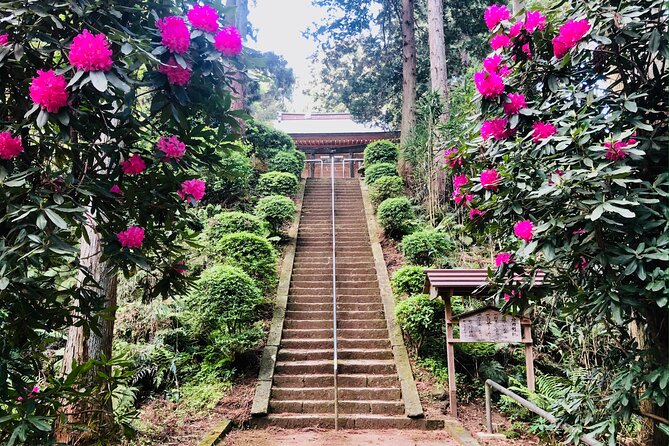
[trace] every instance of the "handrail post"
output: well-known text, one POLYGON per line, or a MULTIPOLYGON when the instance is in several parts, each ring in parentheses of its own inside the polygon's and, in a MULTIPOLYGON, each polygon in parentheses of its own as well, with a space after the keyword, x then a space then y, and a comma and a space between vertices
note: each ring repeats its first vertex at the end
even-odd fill
POLYGON ((332 229, 332 287, 333 321, 333 376, 334 398, 334 420, 335 430, 338 430, 339 425, 338 418, 338 363, 337 340, 337 306, 336 277, 336 235, 335 212, 335 169, 334 154, 331 154, 330 160, 331 176, 331 207, 332 229))
POLYGON ((488 382, 486 380, 485 385, 485 401, 486 421, 486 425, 488 433, 493 433, 492 419, 491 404, 491 398, 492 390, 488 382))

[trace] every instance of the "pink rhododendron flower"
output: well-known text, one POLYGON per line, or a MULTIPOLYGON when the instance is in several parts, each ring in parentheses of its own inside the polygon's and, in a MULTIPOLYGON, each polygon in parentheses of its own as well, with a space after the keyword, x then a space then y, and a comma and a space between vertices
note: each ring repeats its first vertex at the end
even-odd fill
POLYGON ((192 180, 187 180, 182 183, 182 189, 177 192, 182 199, 187 199, 191 197, 196 201, 201 200, 205 194, 205 190, 206 184, 203 180, 197 179, 190 179, 192 180))
POLYGON ((496 255, 495 262, 496 267, 500 267, 503 264, 507 264, 511 261, 512 253, 508 252, 501 252, 496 255))
POLYGON ((468 180, 467 176, 465 174, 461 174, 453 177, 453 185, 454 189, 458 189, 462 186, 466 184, 467 184, 468 180))
POLYGON ((216 49, 224 55, 230 57, 240 54, 242 50, 242 44, 241 37, 237 29, 233 26, 229 26, 222 29, 215 37, 214 45, 216 49))
POLYGON ((554 55, 557 59, 561 58, 583 38, 590 29, 590 24, 586 18, 582 20, 570 20, 560 27, 558 36, 557 36, 552 39, 554 55))
POLYGON ((174 57, 170 57, 166 64, 161 64, 159 68, 159 72, 165 74, 167 77, 169 84, 174 85, 180 86, 184 86, 188 84, 190 80, 191 74, 191 70, 188 68, 184 68, 175 61, 174 57))
POLYGON ((532 59, 532 55, 531 48, 529 42, 522 45, 521 49, 523 53, 527 56, 528 59, 532 59))
POLYGON ((176 261, 176 265, 174 268, 175 272, 176 272, 179 274, 184 274, 186 271, 185 267, 184 269, 185 262, 183 261, 178 261, 177 263, 176 261))
POLYGON ((484 13, 484 19, 487 26, 490 31, 503 20, 507 20, 512 16, 506 5, 499 5, 495 4, 488 7, 484 13))
POLYGON ((512 25, 508 33, 509 38, 514 38, 518 36, 523 29, 524 27, 524 23, 522 22, 517 22, 513 25, 512 25))
POLYGON ((144 160, 138 154, 133 155, 125 161, 121 163, 123 173, 130 175, 135 175, 140 173, 144 171, 146 167, 144 160))
POLYGON ((97 35, 90 33, 86 28, 82 33, 74 37, 73 41, 70 47, 69 58, 72 65, 76 68, 86 72, 93 71, 109 71, 113 64, 112 57, 112 51, 109 47, 109 43, 105 34, 101 33, 97 35))
POLYGON ((460 205, 463 201, 467 203, 471 202, 473 198, 473 194, 461 194, 460 189, 455 189, 452 195, 454 200, 457 205, 460 205))
POLYGON ((127 230, 117 233, 117 238, 123 248, 140 248, 142 244, 145 237, 145 232, 144 228, 137 226, 130 226, 127 230))
POLYGON ((477 216, 481 216, 485 214, 485 211, 482 211, 478 209, 472 208, 469 212, 469 219, 474 221, 477 216))
POLYGON ((512 72, 505 63, 498 68, 497 74, 503 78, 508 76, 512 72))
POLYGON ((490 73, 485 71, 475 72, 474 78, 475 84, 479 92, 484 98, 493 99, 497 97, 503 93, 505 86, 502 77, 495 73, 490 73))
POLYGON ((161 36, 161 43, 173 53, 180 54, 184 53, 188 50, 190 42, 190 33, 186 24, 183 18, 175 16, 169 16, 156 22, 156 26, 160 30, 161 36))
POLYGON ((198 4, 195 4, 192 9, 188 12, 187 17, 189 21, 194 28, 202 30, 209 33, 213 33, 217 31, 219 27, 218 20, 218 15, 215 9, 208 5, 202 6, 198 4))
POLYGON ((633 138, 630 138, 626 141, 620 141, 616 142, 608 141, 603 144, 608 149, 605 155, 605 159, 615 161, 622 160, 630 154, 627 151, 623 150, 626 147, 636 144, 637 140, 633 138))
POLYGON ((510 135, 510 131, 507 129, 508 119, 506 118, 495 118, 497 119, 487 120, 483 122, 481 129, 481 135, 485 141, 492 137, 493 139, 498 140, 504 139, 510 135))
POLYGON ((30 96, 33 102, 41 106, 42 109, 46 109, 50 113, 57 113, 63 106, 67 105, 68 98, 68 94, 66 89, 67 83, 64 76, 55 74, 53 70, 44 71, 38 69, 37 76, 33 78, 31 85, 29 88, 30 96))
POLYGON ((8 43, 9 39, 8 34, 6 33, 2 33, 4 34, 0 34, 0 45, 5 45, 8 43))
POLYGON ((529 11, 526 16, 525 23, 525 27, 530 35, 537 29, 541 30, 545 29, 546 25, 546 18, 541 12, 537 11, 529 11))
POLYGON ((117 194, 124 194, 119 186, 120 185, 115 184, 108 190, 112 193, 117 194))
POLYGON ((493 50, 497 50, 501 48, 509 47, 511 45, 511 41, 509 37, 505 35, 501 34, 502 35, 497 35, 492 38, 490 43, 493 50))
POLYGON ((585 234, 585 229, 583 228, 579 228, 581 229, 574 230, 572 234, 575 235, 581 235, 585 234))
POLYGON ((484 70, 490 73, 496 73, 502 60, 501 54, 495 54, 490 56, 483 60, 483 64, 484 70))
MULTIPOLYGON (((514 290, 512 290, 510 294, 506 293, 504 293, 503 297, 506 302, 508 302, 514 298, 516 297, 516 291, 514 290)), ((522 296, 521 295, 520 291, 518 294, 518 297, 522 296)))
POLYGON ((463 161, 459 154, 458 149, 453 147, 444 151, 444 157, 446 161, 450 168, 454 168, 457 166, 463 166, 463 161))
POLYGON ((494 190, 496 189, 501 178, 498 172, 494 169, 487 169, 483 171, 480 175, 480 180, 481 186, 485 189, 490 190, 494 190))
POLYGON ((157 148, 164 153, 166 158, 180 158, 184 155, 186 148, 185 143, 181 142, 177 136, 172 136, 168 138, 164 136, 162 136, 156 145, 157 148))
POLYGON ((18 157, 20 153, 24 150, 21 137, 13 137, 9 131, 0 132, 0 159, 9 160, 18 157))
POLYGON ((509 101, 502 104, 504 111, 507 115, 513 115, 518 114, 520 110, 527 107, 527 105, 524 94, 520 93, 511 93, 507 95, 509 101))
POLYGON ((538 143, 543 140, 548 138, 556 134, 557 130, 555 126, 551 123, 545 122, 535 122, 533 125, 532 139, 534 143, 538 143))
POLYGON ((514 234, 519 238, 527 242, 533 239, 534 231, 534 226, 530 220, 524 220, 519 222, 514 225, 514 234))
POLYGON ((575 270, 582 272, 587 268, 588 264, 588 263, 587 259, 583 256, 581 256, 579 261, 577 261, 574 265, 575 270))

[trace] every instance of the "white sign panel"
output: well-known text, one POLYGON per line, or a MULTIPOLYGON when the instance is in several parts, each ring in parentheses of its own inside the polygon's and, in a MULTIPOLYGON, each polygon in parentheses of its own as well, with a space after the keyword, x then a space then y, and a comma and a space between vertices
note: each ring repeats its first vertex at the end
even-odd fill
POLYGON ((479 313, 463 317, 459 320, 460 338, 463 341, 476 342, 522 342, 522 337, 520 319, 511 315, 502 314, 498 311, 492 309, 488 309, 479 313))

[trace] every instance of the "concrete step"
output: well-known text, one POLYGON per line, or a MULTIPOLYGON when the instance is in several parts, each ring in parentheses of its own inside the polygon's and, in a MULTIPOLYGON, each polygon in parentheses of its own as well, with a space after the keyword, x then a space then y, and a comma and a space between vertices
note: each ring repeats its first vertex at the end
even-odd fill
MULTIPOLYGON (((337 306, 338 311, 343 312, 378 312, 383 315, 383 305, 380 303, 363 304, 353 303, 338 303, 337 306)), ((287 306, 287 311, 304 312, 313 312, 328 311, 332 309, 332 302, 322 303, 303 303, 289 302, 287 306)))
MULTIPOLYGON (((343 374, 391 374, 395 373, 395 365, 393 360, 370 360, 354 359, 352 360, 339 360, 339 372, 343 374)), ((275 373, 280 374, 323 374, 332 372, 333 368, 333 360, 307 360, 303 361, 276 361, 275 373)))
MULTIPOLYGON (((388 332, 386 328, 370 329, 343 328, 338 330, 338 339, 386 339, 388 336, 388 332)), ((283 330, 283 339, 292 339, 296 338, 301 339, 329 339, 333 337, 332 328, 322 329, 299 329, 287 328, 283 330)))
MULTIPOLYGON (((354 288, 342 288, 338 287, 338 295, 345 296, 370 296, 368 295, 377 296, 380 300, 378 287, 354 288)), ((320 286, 307 287, 297 286, 292 286, 290 289, 290 295, 292 296, 311 295, 320 293, 321 290, 327 290, 330 288, 325 280, 320 286)))
MULTIPOLYGON (((349 388, 340 386, 338 392, 338 399, 344 401, 390 401, 395 402, 401 399, 401 392, 399 388, 387 387, 378 388, 368 387, 359 388, 357 387, 349 388)), ((334 387, 275 387, 271 393, 271 398, 276 401, 317 400, 334 400, 334 387)))
MULTIPOLYGON (((340 388, 344 387, 351 388, 364 388, 368 387, 375 388, 399 388, 399 380, 396 374, 386 375, 348 375, 338 374, 338 384, 340 388)), ((273 382, 275 387, 290 388, 315 387, 332 387, 334 382, 333 374, 286 375, 279 375, 274 376, 273 382)))
MULTIPOLYGON (((331 273, 331 269, 329 270, 322 269, 318 271, 313 270, 308 272, 304 271, 294 272, 291 276, 292 281, 323 281, 323 274, 331 273)), ((354 270, 346 274, 340 271, 337 271, 337 275, 348 280, 364 282, 377 282, 377 277, 374 271, 366 273, 359 274, 354 270)))
MULTIPOLYGON (((339 413, 344 414, 371 414, 400 415, 404 413, 404 405, 402 401, 367 400, 369 401, 346 400, 339 400, 339 413)), ((310 400, 306 399, 290 400, 280 400, 270 399, 270 411, 282 413, 334 413, 334 403, 333 399, 323 400, 310 400)))
MULTIPOLYGON (((294 348, 298 349, 303 348, 321 349, 332 348, 333 344, 333 339, 331 335, 332 331, 330 329, 330 336, 325 338, 287 338, 284 336, 281 341, 281 348, 294 348)), ((373 349, 390 348, 390 341, 387 339, 370 339, 366 338, 354 339, 348 339, 338 338, 338 345, 340 349, 360 349, 369 348, 373 349)))
MULTIPOLYGON (((298 311, 290 310, 286 311, 285 316, 286 320, 299 320, 303 321, 310 320, 323 320, 332 319, 333 313, 331 310, 333 306, 329 306, 329 310, 321 311, 298 311)), ((362 320, 383 319, 384 315, 383 311, 346 311, 340 310, 338 313, 338 320, 342 321, 353 320, 362 320)))
MULTIPOLYGON (((339 428, 344 429, 401 429, 432 430, 443 429, 445 425, 444 419, 413 419, 400 415, 396 416, 369 414, 343 415, 339 417, 339 428)), ((334 423, 333 414, 270 414, 265 417, 254 419, 252 423, 257 427, 266 427, 271 426, 286 429, 315 428, 334 429, 334 423)))
MULTIPOLYGON (((330 348, 320 349, 314 349, 303 346, 299 348, 288 349, 284 348, 280 349, 278 354, 277 359, 283 361, 326 360, 333 359, 333 351, 331 342, 330 348)), ((389 348, 383 349, 342 349, 341 346, 338 350, 338 359, 393 359, 392 352, 389 348)))
MULTIPOLYGON (((332 302, 332 293, 328 290, 324 290, 321 292, 314 292, 314 294, 308 295, 295 295, 289 294, 289 302, 300 303, 325 303, 332 302)), ((338 294, 337 297, 337 303, 342 303, 346 304, 353 303, 372 304, 381 302, 379 295, 369 295, 365 296, 361 295, 352 295, 354 296, 338 294)))
MULTIPOLYGON (((385 319, 381 319, 363 320, 359 319, 353 320, 342 320, 338 318, 337 322, 338 326, 338 330, 349 329, 382 329, 387 327, 385 319)), ((332 327, 333 323, 332 317, 331 319, 319 320, 300 320, 286 319, 284 322, 284 329, 328 329, 332 327)))

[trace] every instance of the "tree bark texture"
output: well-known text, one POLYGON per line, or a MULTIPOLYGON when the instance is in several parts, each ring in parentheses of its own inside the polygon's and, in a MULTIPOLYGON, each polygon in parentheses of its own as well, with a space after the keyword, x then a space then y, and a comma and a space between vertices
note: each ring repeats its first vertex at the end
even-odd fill
MULTIPOLYGON (((103 356, 111 358, 114 324, 114 315, 117 302, 117 275, 112 272, 108 263, 101 261, 102 248, 100 235, 97 231, 94 217, 90 213, 86 216, 88 220, 85 228, 88 240, 82 236, 80 244, 80 272, 78 278, 80 286, 104 299, 104 306, 107 313, 105 318, 98 318, 97 323, 101 336, 84 327, 73 325, 69 329, 63 360, 63 375, 70 373, 75 365, 84 363, 90 360, 99 359, 103 356), (87 274, 95 283, 90 283, 87 274)), ((68 423, 57 428, 57 441, 68 444, 85 444, 88 436, 105 435, 113 430, 113 416, 110 398, 106 403, 100 402, 97 406, 93 399, 76 402, 63 408, 62 412, 68 423), (83 435, 69 428, 67 424, 83 424, 90 427, 93 432, 83 435)), ((88 378, 93 380, 96 370, 92 369, 88 378)), ((77 299, 74 306, 79 307, 80 303, 77 299)), ((74 314, 75 321, 81 314, 74 314)), ((108 375, 111 370, 104 370, 108 375)))
MULTIPOLYGON (((246 39, 248 23, 248 0, 227 0, 226 6, 235 8, 234 16, 229 18, 228 22, 236 27, 240 34, 243 43, 246 39)), ((232 95, 231 110, 246 110, 246 95, 245 86, 241 73, 237 72, 234 75, 231 86, 233 91, 232 95)))
POLYGON ((443 7, 442 0, 427 0, 428 22, 428 38, 430 58, 430 74, 432 91, 435 91, 439 93, 444 103, 444 112, 440 118, 441 122, 447 122, 449 113, 449 90, 447 78, 446 53, 443 20, 443 7))
MULTIPOLYGON (((402 8, 401 17, 402 43, 402 64, 403 68, 402 77, 402 102, 401 133, 400 142, 402 147, 406 144, 416 121, 415 111, 416 93, 416 51, 415 30, 414 7, 414 0, 402 0, 401 4, 402 8)), ((405 161, 407 169, 411 167, 405 161)))

